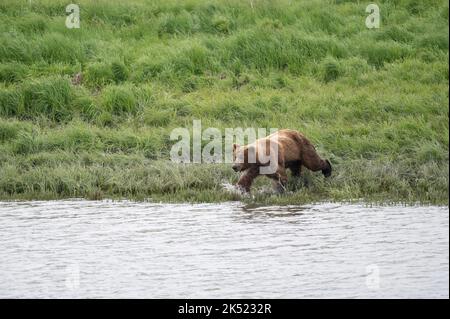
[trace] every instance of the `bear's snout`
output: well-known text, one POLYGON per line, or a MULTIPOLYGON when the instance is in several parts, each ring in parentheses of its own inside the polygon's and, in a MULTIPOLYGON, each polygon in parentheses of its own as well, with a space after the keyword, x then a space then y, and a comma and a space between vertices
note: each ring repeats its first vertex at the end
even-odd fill
POLYGON ((238 172, 240 170, 240 166, 237 164, 233 164, 232 169, 236 172, 238 172))

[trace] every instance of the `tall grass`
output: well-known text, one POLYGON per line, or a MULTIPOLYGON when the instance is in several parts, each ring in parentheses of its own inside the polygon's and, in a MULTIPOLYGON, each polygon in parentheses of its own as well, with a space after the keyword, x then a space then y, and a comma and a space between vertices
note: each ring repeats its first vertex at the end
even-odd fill
POLYGON ((6 0, 0 2, 0 198, 121 197, 173 201, 217 201, 240 199, 222 190, 221 183, 236 182, 237 176, 225 165, 175 165, 169 162, 170 132, 175 127, 191 127, 193 119, 201 119, 203 127, 254 127, 298 129, 310 138, 322 154, 333 162, 336 175, 329 181, 307 171, 300 181, 291 180, 287 196, 273 196, 256 190, 268 186, 268 181, 261 179, 255 185, 255 197, 241 200, 285 204, 319 200, 363 200, 443 203, 448 205, 448 50, 448 1, 380 0, 381 28, 369 30, 365 26, 365 2, 320 0, 306 1, 166 0, 98 1, 80 0, 81 29, 68 29, 64 26, 66 1, 35 0, 31 2, 6 0))

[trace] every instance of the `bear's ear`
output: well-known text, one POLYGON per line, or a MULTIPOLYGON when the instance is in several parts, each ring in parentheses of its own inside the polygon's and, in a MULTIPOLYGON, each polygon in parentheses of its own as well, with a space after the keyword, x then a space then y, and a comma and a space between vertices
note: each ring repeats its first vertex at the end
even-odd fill
POLYGON ((235 150, 239 148, 239 145, 235 143, 233 145, 233 152, 237 151, 235 150))

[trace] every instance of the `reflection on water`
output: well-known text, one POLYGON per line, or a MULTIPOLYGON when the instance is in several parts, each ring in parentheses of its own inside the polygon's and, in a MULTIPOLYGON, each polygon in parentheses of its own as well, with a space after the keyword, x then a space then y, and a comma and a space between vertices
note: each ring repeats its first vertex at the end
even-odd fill
POLYGON ((449 297, 449 216, 447 207, 367 207, 363 205, 325 204, 301 206, 271 207, 247 207, 239 203, 207 204, 169 204, 137 203, 125 201, 91 201, 74 200, 39 202, 0 202, 0 298, 33 297, 82 298, 127 297, 148 298, 203 297, 218 298, 262 297, 273 298, 347 297, 351 298, 374 297, 449 297))

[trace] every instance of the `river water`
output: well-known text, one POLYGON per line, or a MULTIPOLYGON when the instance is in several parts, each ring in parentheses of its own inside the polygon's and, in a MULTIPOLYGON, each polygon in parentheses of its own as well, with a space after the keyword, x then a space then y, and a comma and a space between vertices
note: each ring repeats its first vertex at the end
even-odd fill
POLYGON ((392 206, 386 207, 326 203, 313 205, 276 207, 247 207, 239 202, 216 204, 160 204, 123 201, 95 201, 72 200, 64 201, 0 202, 0 298, 287 298, 414 298, 449 298, 449 207, 414 207, 392 206))

